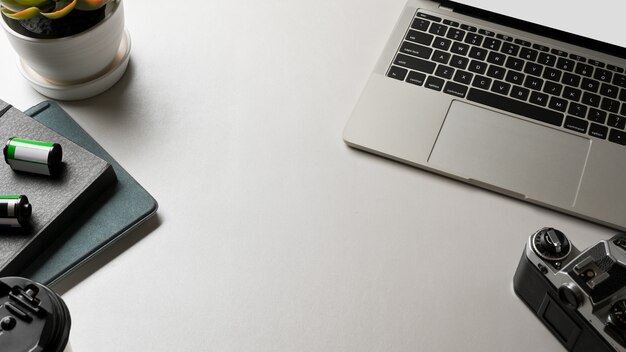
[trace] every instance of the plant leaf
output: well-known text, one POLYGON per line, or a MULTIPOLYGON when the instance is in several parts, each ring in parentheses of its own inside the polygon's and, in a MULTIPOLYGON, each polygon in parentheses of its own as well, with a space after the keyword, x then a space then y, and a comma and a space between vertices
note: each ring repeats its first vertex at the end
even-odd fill
POLYGON ((86 11, 99 9, 100 8, 107 4, 111 0, 79 0, 76 6, 77 11, 78 10, 82 10, 86 11))
POLYGON ((71 12, 74 8, 75 7, 78 0, 74 0, 70 2, 68 1, 61 1, 57 2, 57 8, 55 8, 55 11, 51 12, 43 12, 40 14, 50 19, 57 19, 65 16, 71 12))
POLYGON ((24 20, 32 18, 40 14, 40 10, 36 7, 31 7, 24 10, 17 12, 10 11, 9 9, 4 8, 2 9, 2 13, 6 16, 12 19, 19 20, 24 20))

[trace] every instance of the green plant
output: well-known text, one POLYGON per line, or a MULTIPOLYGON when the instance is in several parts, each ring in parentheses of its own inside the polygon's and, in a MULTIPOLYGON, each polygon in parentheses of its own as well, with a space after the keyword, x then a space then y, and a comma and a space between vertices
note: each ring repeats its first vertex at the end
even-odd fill
POLYGON ((17 20, 26 20, 41 15, 49 19, 57 19, 65 16, 75 9, 86 11, 97 10, 113 0, 0 0, 0 7, 3 14, 8 17, 17 20))

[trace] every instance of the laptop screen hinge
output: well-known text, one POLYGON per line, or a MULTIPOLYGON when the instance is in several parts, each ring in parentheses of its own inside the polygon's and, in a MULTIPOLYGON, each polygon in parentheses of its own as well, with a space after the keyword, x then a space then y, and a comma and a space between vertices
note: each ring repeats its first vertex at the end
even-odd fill
POLYGON ((440 4, 439 7, 439 9, 445 10, 447 11, 454 12, 454 9, 451 7, 444 4, 440 4))

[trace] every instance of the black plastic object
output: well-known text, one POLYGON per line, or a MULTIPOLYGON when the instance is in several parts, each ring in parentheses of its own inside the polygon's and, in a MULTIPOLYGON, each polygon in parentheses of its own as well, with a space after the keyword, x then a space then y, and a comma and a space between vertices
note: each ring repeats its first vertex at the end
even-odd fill
POLYGON ((31 351, 50 352, 62 352, 67 345, 71 324, 70 313, 62 298, 45 286, 28 279, 17 277, 0 278, 0 351, 13 352, 31 351))

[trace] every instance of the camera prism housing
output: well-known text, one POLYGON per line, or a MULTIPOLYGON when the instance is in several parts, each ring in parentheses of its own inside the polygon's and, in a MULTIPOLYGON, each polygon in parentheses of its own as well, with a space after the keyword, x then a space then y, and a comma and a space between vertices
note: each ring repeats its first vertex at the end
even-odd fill
POLYGON ((514 289, 517 294, 553 334, 569 351, 592 352, 626 352, 626 234, 620 234, 581 251, 577 249, 561 231, 551 228, 543 228, 529 238, 514 277, 514 289))

